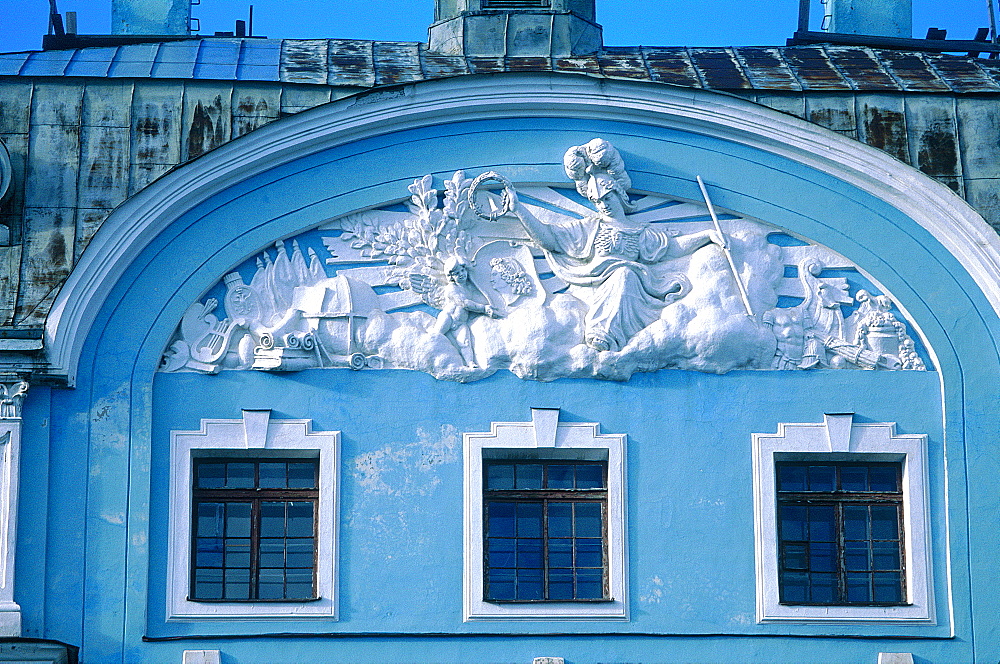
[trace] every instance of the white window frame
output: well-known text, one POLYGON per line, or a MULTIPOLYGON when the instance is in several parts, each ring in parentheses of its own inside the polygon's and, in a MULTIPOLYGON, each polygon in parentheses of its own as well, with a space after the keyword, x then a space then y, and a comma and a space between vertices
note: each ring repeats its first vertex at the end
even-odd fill
POLYGON ((754 496, 756 555, 757 622, 840 623, 936 624, 933 598, 932 559, 928 491, 927 436, 923 434, 897 435, 894 423, 855 423, 852 413, 824 415, 824 423, 781 423, 776 434, 753 434, 754 496), (906 600, 906 605, 882 607, 856 606, 805 606, 779 604, 775 467, 776 462, 796 460, 882 462, 902 462, 906 600))
POLYGON ((317 620, 336 621, 338 617, 337 587, 340 444, 340 432, 312 432, 311 420, 270 419, 270 410, 243 410, 243 419, 202 419, 199 431, 172 431, 167 590, 167 621, 205 621, 241 618, 256 620, 317 620), (302 602, 202 602, 189 600, 192 531, 192 476, 193 458, 206 457, 267 457, 286 458, 298 456, 319 459, 319 494, 317 508, 317 600, 302 602))
POLYGON ((531 422, 493 422, 489 433, 464 433, 464 618, 465 622, 482 620, 607 621, 625 621, 629 620, 627 590, 627 548, 625 450, 626 435, 600 434, 598 423, 559 423, 559 409, 533 409, 531 422), (483 460, 491 458, 491 451, 524 450, 533 454, 525 458, 553 458, 607 461, 607 525, 608 573, 610 602, 495 603, 484 600, 483 460))

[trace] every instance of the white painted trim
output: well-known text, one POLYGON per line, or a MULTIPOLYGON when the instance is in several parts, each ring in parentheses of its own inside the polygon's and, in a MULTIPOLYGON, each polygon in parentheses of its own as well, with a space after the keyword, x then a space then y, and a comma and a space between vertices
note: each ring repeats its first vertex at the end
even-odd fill
POLYGON ((897 435, 894 423, 852 423, 852 415, 826 415, 824 423, 779 424, 777 434, 753 434, 754 512, 755 518, 757 613, 757 622, 858 624, 869 623, 914 624, 936 624, 933 591, 932 539, 930 529, 927 447, 927 436, 922 434, 897 435), (827 607, 782 605, 778 601, 778 582, 775 461, 806 455, 829 454, 832 460, 894 460, 903 462, 904 537, 907 597, 908 605, 887 607, 827 607))
POLYGON ((0 139, 0 201, 3 201, 9 191, 13 176, 13 171, 8 149, 2 139, 0 139))
POLYGON ((21 608, 14 600, 15 561, 19 486, 19 463, 22 422, 20 418, 0 419, 0 637, 21 637, 21 608))
POLYGON ((261 448, 248 443, 248 432, 259 429, 263 415, 270 411, 244 411, 244 419, 202 419, 200 431, 171 431, 171 460, 168 559, 166 598, 168 621, 253 620, 319 620, 334 621, 338 619, 337 574, 338 559, 340 432, 312 432, 310 420, 270 420, 265 423, 266 437, 261 448), (265 455, 271 450, 284 451, 315 452, 319 459, 319 485, 317 549, 317 601, 278 603, 216 603, 196 602, 187 600, 190 580, 192 460, 194 456, 233 453, 254 457, 265 455))
POLYGON ((398 89, 371 92, 330 103, 271 124, 231 142, 160 178, 125 202, 104 222, 57 296, 46 323, 46 346, 53 373, 64 374, 73 385, 81 348, 97 312, 132 260, 175 219, 209 197, 261 172, 326 148, 388 133, 445 123, 498 118, 537 117, 612 120, 666 127, 724 139, 766 151, 827 173, 888 203, 921 225, 955 256, 980 287, 996 312, 1000 312, 1000 238, 962 198, 940 183, 876 149, 810 123, 737 97, 713 92, 656 84, 592 79, 574 75, 537 73, 496 76, 468 76, 414 84, 398 89))
POLYGON ((627 533, 626 512, 625 435, 600 434, 597 423, 559 423, 556 427, 553 446, 536 446, 536 437, 544 439, 544 431, 538 431, 539 417, 534 422, 510 423, 492 423, 490 433, 464 433, 464 572, 463 576, 464 618, 465 622, 486 620, 545 621, 627 621, 629 617, 627 570, 627 533), (518 449, 537 451, 540 459, 556 450, 573 450, 581 453, 588 449, 606 451, 608 467, 608 535, 609 589, 612 601, 599 603, 553 602, 541 604, 502 604, 486 602, 483 597, 483 454, 487 449, 518 449))

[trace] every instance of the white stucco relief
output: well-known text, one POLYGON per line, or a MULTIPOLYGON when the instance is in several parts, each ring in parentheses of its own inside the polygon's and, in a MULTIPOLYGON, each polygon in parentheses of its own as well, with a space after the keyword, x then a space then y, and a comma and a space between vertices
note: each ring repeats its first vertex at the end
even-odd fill
POLYGON ((441 379, 472 381, 506 368, 523 379, 551 380, 565 376, 625 380, 636 372, 675 368, 720 373, 736 370, 802 370, 818 368, 926 369, 906 321, 887 295, 877 295, 853 263, 827 248, 793 237, 774 226, 728 213, 713 221, 708 205, 634 192, 621 155, 607 141, 596 139, 566 151, 563 166, 576 187, 512 184, 502 174, 487 172, 472 180, 459 170, 439 188, 430 174, 412 183, 408 200, 338 218, 262 253, 254 266, 242 266, 224 277, 225 296, 209 296, 189 307, 164 355, 162 370, 214 373, 224 369, 292 371, 310 368, 405 369, 424 371, 441 379))

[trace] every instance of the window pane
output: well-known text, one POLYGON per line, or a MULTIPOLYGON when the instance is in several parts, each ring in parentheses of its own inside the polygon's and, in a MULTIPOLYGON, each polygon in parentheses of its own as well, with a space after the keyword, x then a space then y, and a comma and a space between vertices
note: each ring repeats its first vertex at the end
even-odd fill
POLYGON ((250 598, 250 574, 248 569, 227 569, 225 573, 225 598, 233 600, 245 600, 250 598))
POLYGON ((196 505, 197 517, 197 528, 196 532, 197 536, 217 536, 221 537, 223 534, 223 522, 225 510, 225 505, 221 503, 200 503, 196 505))
POLYGON ((845 505, 843 508, 844 530, 844 538, 851 540, 864 540, 868 539, 868 528, 867 524, 868 512, 868 507, 861 505, 845 505))
POLYGON ((542 539, 518 539, 516 542, 516 564, 518 568, 543 568, 542 545, 542 539))
POLYGON ((225 549, 225 564, 227 568, 250 568, 250 539, 227 539, 225 549))
POLYGON ((254 474, 255 464, 243 462, 231 462, 226 464, 227 470, 226 488, 237 488, 241 489, 254 487, 254 474))
POLYGON ((542 578, 542 569, 519 569, 517 572, 517 599, 522 600, 538 600, 543 599, 542 578))
POLYGON ((789 570, 808 570, 808 564, 807 547, 803 544, 782 544, 782 561, 784 569, 789 570))
POLYGON ((549 578, 549 594, 548 598, 554 600, 568 600, 574 598, 574 575, 572 569, 550 569, 549 578))
POLYGON ((313 574, 311 569, 306 570, 288 570, 286 573, 286 598, 304 599, 313 597, 313 574))
POLYGON ((809 544, 809 570, 815 572, 836 572, 836 547, 835 543, 818 542, 809 544))
POLYGON ((778 466, 778 491, 785 491, 800 492, 806 490, 807 485, 806 480, 806 466, 796 465, 794 466, 778 466))
POLYGON ((871 535, 872 539, 897 539, 899 536, 899 528, 897 516, 897 507, 892 505, 875 505, 871 507, 871 523, 872 531, 871 535))
POLYGON ((578 539, 576 542, 576 567, 585 567, 598 568, 603 567, 603 543, 601 539, 578 539))
POLYGON ((492 490, 510 490, 514 488, 514 466, 506 464, 492 464, 487 466, 487 477, 486 488, 492 490))
POLYGON ((293 463, 288 463, 288 487, 295 489, 316 488, 317 485, 315 479, 316 463, 312 462, 306 463, 293 463))
POLYGON ((200 599, 222 599, 223 595, 223 573, 221 569, 196 569, 195 574, 195 598, 200 599))
POLYGON ((889 541, 887 542, 873 542, 872 546, 873 570, 900 570, 900 554, 898 542, 889 541))
POLYGON ((809 466, 808 471, 808 491, 833 491, 836 487, 836 467, 832 466, 809 466))
POLYGON ((835 574, 825 573, 809 573, 810 586, 810 601, 820 603, 833 603, 837 601, 837 582, 835 574))
POLYGON ((567 568, 573 567, 573 539, 550 539, 548 551, 548 563, 550 567, 567 568))
POLYGON ((511 600, 516 599, 515 588, 515 582, 516 574, 513 569, 490 569, 488 572, 488 590, 487 595, 489 599, 504 600, 511 600))
POLYGON ((870 578, 870 574, 863 574, 853 573, 847 575, 847 602, 853 602, 862 603, 871 601, 870 578))
POLYGON ((867 542, 845 542, 845 553, 844 557, 845 563, 845 567, 847 571, 862 571, 866 572, 871 569, 869 561, 869 548, 867 542))
POLYGON ((523 503, 516 503, 517 525, 517 537, 541 537, 542 533, 542 503, 523 503))
POLYGON ((577 570, 576 595, 577 599, 600 599, 604 597, 603 580, 603 572, 598 570, 577 570))
POLYGON ((195 486, 199 488, 212 489, 223 488, 225 483, 225 464, 221 463, 201 463, 196 465, 197 478, 195 486))
POLYGON ((885 492, 899 492, 899 486, 897 478, 899 466, 891 465, 893 466, 875 466, 871 468, 870 475, 870 488, 872 491, 885 492))
POLYGON ((548 474, 547 487, 551 489, 574 489, 574 466, 561 464, 550 464, 548 467, 548 474))
POLYGON ((576 465, 576 489, 597 489, 605 487, 604 478, 604 465, 591 464, 587 465, 576 465))
POLYGON ((287 512, 286 535, 289 537, 311 537, 313 534, 313 502, 289 502, 287 505, 287 512))
POLYGON ((275 538, 261 538, 260 545, 259 563, 260 567, 273 568, 280 568, 285 566, 285 555, 284 540, 275 538))
POLYGON ((289 539, 286 543, 286 565, 291 568, 312 568, 315 562, 314 553, 314 544, 312 538, 305 538, 301 539, 289 539))
POLYGON ((561 503, 553 502, 548 504, 548 533, 550 537, 571 537, 573 533, 572 528, 573 524, 572 519, 572 515, 573 507, 571 503, 561 503))
POLYGON ((809 596, 808 591, 808 574, 797 572, 785 572, 781 574, 781 580, 780 601, 787 603, 799 603, 806 602, 809 596))
POLYGON ((516 468, 515 479, 515 489, 542 489, 543 466, 535 464, 518 464, 516 468))
POLYGON ((284 571, 280 569, 260 569, 259 574, 258 595, 260 599, 282 599, 284 596, 284 571))
POLYGON ((489 567, 516 567, 515 550, 515 540, 508 538, 490 538, 488 545, 488 558, 487 563, 489 567))
POLYGON ((487 507, 488 511, 488 534, 492 537, 513 537, 515 534, 515 503, 503 502, 489 502, 487 507))
POLYGON ((286 471, 286 463, 262 462, 259 465, 259 487, 264 488, 287 488, 286 471))
POLYGON ((260 533, 261 537, 284 537, 285 533, 285 502, 262 502, 260 507, 261 517, 260 533))
POLYGON ((874 601, 878 602, 897 603, 902 602, 902 593, 900 575, 897 573, 874 573, 874 601))
POLYGON ((868 490, 868 467, 864 466, 846 466, 841 468, 841 490, 846 491, 864 491, 868 490))
POLYGON ((223 540, 220 538, 197 538, 196 545, 195 566, 200 568, 203 567, 214 567, 219 568, 223 566, 223 540))
POLYGON ((248 503, 228 503, 226 506, 226 537, 250 537, 250 527, 251 505, 248 503))
POLYGON ((575 535, 578 537, 603 537, 603 527, 601 513, 601 504, 596 502, 574 503, 575 519, 575 535))
POLYGON ((835 514, 833 506, 812 506, 808 508, 809 512, 809 540, 814 542, 821 541, 835 541, 835 525, 834 520, 835 514))
POLYGON ((782 540, 789 541, 806 541, 807 508, 798 506, 790 506, 784 505, 779 507, 780 523, 780 536, 782 540))

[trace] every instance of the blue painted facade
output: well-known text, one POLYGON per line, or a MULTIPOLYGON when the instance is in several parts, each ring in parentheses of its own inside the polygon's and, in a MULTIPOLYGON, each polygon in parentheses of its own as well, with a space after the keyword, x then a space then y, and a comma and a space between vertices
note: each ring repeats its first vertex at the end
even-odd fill
MULTIPOLYGON (((1000 548, 996 519, 1000 458, 994 450, 1000 319, 963 263, 926 229, 895 207, 829 172, 773 151, 670 126, 668 121, 622 121, 611 108, 596 118, 509 108, 498 118, 462 122, 440 116, 422 126, 351 141, 321 139, 294 159, 256 173, 185 210, 151 238, 107 291, 85 340, 74 387, 33 387, 24 407, 15 598, 21 607, 25 634, 80 645, 83 662, 181 662, 182 650, 219 649, 226 664, 321 662, 524 662, 547 654, 571 662, 876 662, 880 652, 909 652, 920 663, 990 662, 1000 660, 994 552, 1000 548), (919 329, 930 360, 928 372, 813 371, 712 374, 665 370, 620 383, 589 380, 523 381, 505 372, 472 384, 444 382, 418 372, 322 370, 283 374, 243 371, 209 375, 157 373, 161 355, 183 311, 235 267, 273 243, 343 214, 396 200, 416 176, 497 170, 520 182, 561 182, 563 149, 598 136, 611 140, 627 157, 634 189, 697 201, 696 174, 713 184, 716 205, 781 227, 844 254, 891 294, 919 329), (927 433, 935 624, 758 624, 756 620, 751 433, 774 433, 781 422, 823 422, 823 414, 853 412, 857 422, 895 422, 900 434, 927 433), (202 419, 238 419, 243 409, 270 409, 274 419, 311 419, 316 431, 341 431, 339 621, 166 621, 170 431, 198 429, 202 419), (560 408, 563 421, 598 422, 605 433, 626 434, 629 621, 462 622, 462 433, 488 431, 492 422, 529 421, 531 407, 560 408)), ((284 128, 280 121, 260 131, 279 141, 284 128)))

